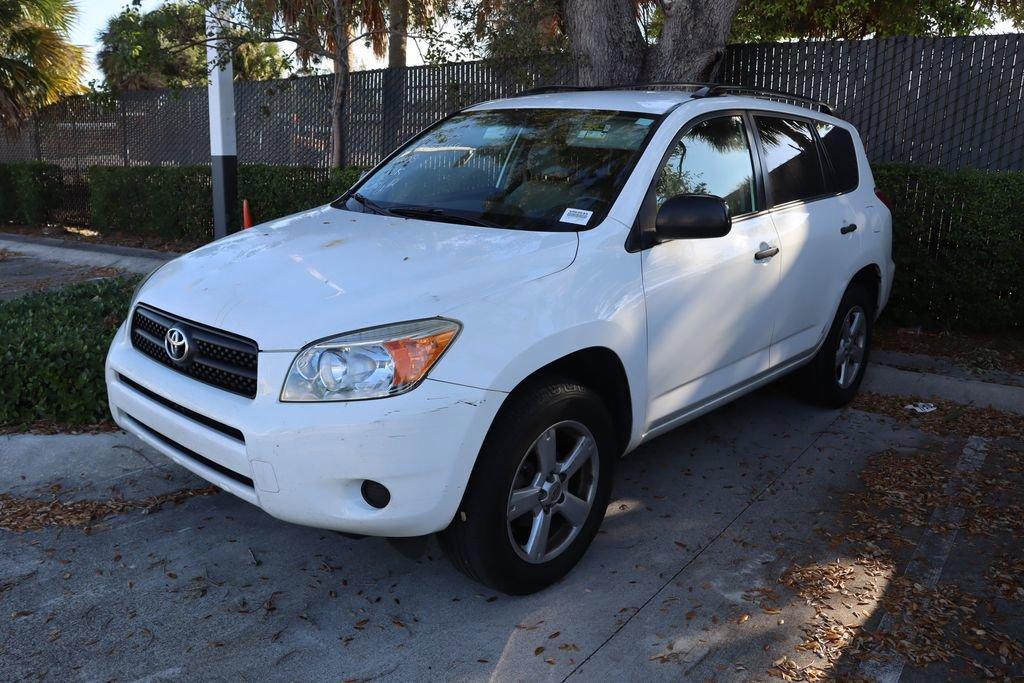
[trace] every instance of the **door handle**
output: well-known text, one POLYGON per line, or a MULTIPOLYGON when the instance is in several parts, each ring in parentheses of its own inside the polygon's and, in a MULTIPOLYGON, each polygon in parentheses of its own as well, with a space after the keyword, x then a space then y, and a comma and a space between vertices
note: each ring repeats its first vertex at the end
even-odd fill
POLYGON ((779 247, 771 247, 766 249, 756 252, 754 256, 755 260, 764 260, 772 257, 776 255, 779 251, 779 247))
POLYGON ((841 234, 845 235, 854 232, 859 227, 855 224, 851 223, 840 228, 841 234))

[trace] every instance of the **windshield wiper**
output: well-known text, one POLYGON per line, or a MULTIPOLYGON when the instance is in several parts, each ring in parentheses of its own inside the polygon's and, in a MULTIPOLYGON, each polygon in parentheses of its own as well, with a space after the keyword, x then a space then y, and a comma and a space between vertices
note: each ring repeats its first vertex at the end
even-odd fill
POLYGON ((363 207, 381 215, 395 216, 411 218, 421 218, 472 225, 483 227, 501 228, 502 226, 484 219, 450 212, 440 208, 429 208, 410 206, 385 207, 357 192, 348 196, 360 203, 363 207))
POLYGON ((481 218, 450 212, 440 208, 400 207, 387 208, 388 214, 393 215, 414 218, 421 218, 472 225, 483 227, 498 228, 502 226, 481 218))
POLYGON ((391 210, 387 209, 361 194, 357 192, 350 195, 350 198, 354 199, 358 202, 365 208, 382 215, 394 215, 391 210))

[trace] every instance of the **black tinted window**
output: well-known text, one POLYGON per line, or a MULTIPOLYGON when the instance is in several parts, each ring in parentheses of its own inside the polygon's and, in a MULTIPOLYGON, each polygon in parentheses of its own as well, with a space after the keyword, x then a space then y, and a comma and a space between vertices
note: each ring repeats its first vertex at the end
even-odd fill
POLYGON ((796 200, 811 198, 825 193, 825 185, 815 141, 809 126, 803 122, 774 117, 755 117, 768 169, 768 181, 774 205, 796 200))
POLYGON ((656 187, 657 203, 659 207, 670 197, 684 193, 717 195, 725 200, 733 216, 751 212, 755 209, 754 197, 755 189, 751 154, 742 118, 738 115, 705 120, 697 124, 677 141, 658 179, 656 187))
POLYGON ((855 149, 851 134, 846 130, 827 123, 820 122, 816 124, 819 137, 826 151, 832 167, 833 190, 837 192, 848 192, 856 189, 859 179, 859 174, 855 149))

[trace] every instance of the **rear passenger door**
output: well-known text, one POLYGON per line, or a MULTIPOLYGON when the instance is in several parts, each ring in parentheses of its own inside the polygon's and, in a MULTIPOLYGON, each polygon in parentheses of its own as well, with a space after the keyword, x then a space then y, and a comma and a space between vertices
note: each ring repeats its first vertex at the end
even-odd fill
MULTIPOLYGON (((860 247, 859 225, 864 219, 843 191, 850 181, 848 165, 835 164, 845 175, 837 172, 818 136, 820 131, 829 145, 834 142, 837 151, 844 147, 840 139, 845 130, 820 122, 793 116, 756 111, 754 115, 768 201, 779 241, 781 271, 770 357, 771 366, 776 366, 814 351, 831 323, 838 301, 852 274, 849 270, 857 264, 860 247)), ((856 187, 856 161, 853 157, 853 182, 856 187)), ((851 140, 848 153, 854 154, 851 140)))

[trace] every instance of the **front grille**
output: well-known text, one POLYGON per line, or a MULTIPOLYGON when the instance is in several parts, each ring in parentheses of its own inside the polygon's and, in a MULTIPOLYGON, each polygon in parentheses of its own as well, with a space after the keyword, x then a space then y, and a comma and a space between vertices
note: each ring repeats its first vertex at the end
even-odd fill
POLYGON ((254 483, 252 479, 230 469, 197 453, 148 426, 129 414, 123 413, 132 423, 156 440, 177 451, 182 455, 191 459, 233 480, 250 488, 254 488, 254 483))
POLYGON ((131 324, 131 339, 135 348, 158 362, 203 382, 249 398, 255 398, 258 356, 258 348, 254 341, 209 328, 139 304, 134 311, 131 324), (188 341, 189 352, 183 360, 174 361, 165 349, 165 335, 170 327, 176 327, 183 331, 188 341))

